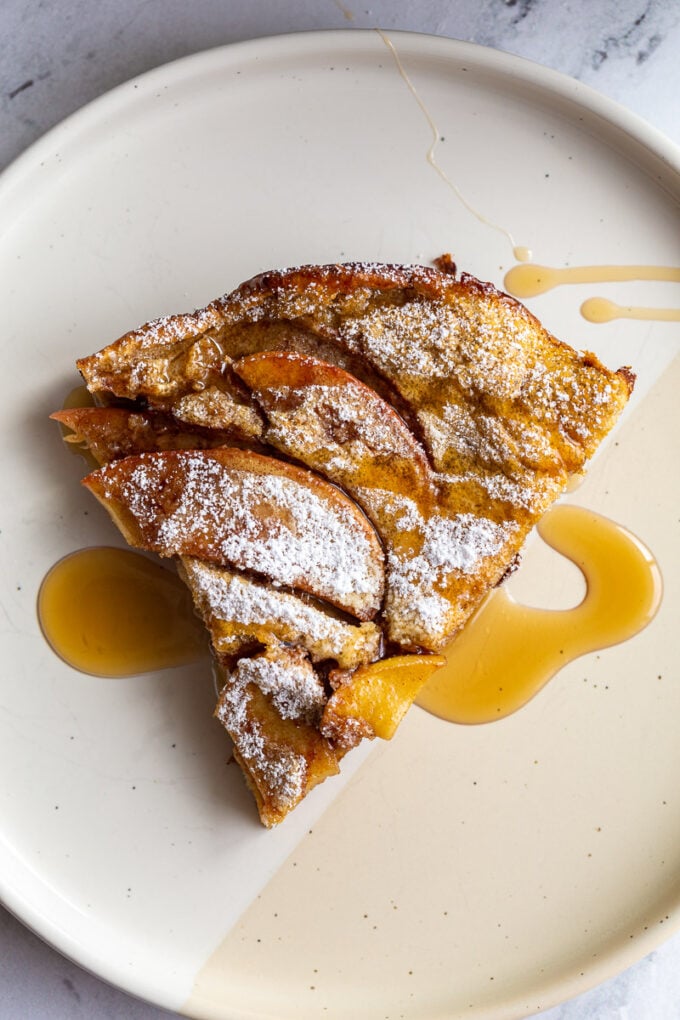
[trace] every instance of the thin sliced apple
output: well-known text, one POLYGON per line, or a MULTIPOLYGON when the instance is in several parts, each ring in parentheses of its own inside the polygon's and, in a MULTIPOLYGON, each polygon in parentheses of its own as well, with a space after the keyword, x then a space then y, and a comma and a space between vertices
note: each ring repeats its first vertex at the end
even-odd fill
POLYGON ((383 592, 383 553, 374 530, 359 508, 340 490, 305 470, 249 451, 223 447, 208 451, 166 451, 127 457, 88 475, 82 483, 104 504, 129 544, 166 556, 190 556, 262 575, 273 582, 311 593, 364 620, 373 618, 380 606, 383 592))
POLYGON ((341 747, 352 746, 364 737, 378 737, 388 740, 392 738, 398 726, 424 684, 435 671, 446 664, 446 657, 437 655, 423 656, 398 656, 360 667, 336 689, 327 702, 322 718, 321 731, 341 747))
POLYGON ((280 590, 242 574, 189 557, 181 557, 180 574, 190 589, 196 606, 210 631, 213 647, 218 655, 241 655, 259 644, 265 647, 283 643, 305 649, 312 661, 335 660, 341 669, 351 669, 379 658, 383 631, 373 622, 354 624, 342 618, 329 607, 292 592, 280 590))
POLYGON ((338 366, 295 352, 270 351, 243 358, 232 366, 246 384, 268 419, 267 442, 331 478, 356 496, 361 485, 419 496, 432 492, 431 471, 424 451, 400 415, 373 390, 338 366))
POLYGON ((53 413, 50 417, 72 431, 66 438, 68 442, 85 444, 96 461, 102 465, 129 455, 168 449, 203 449, 227 444, 233 437, 233 433, 218 429, 207 432, 182 425, 169 415, 159 412, 137 411, 116 407, 83 407, 64 409, 53 413))

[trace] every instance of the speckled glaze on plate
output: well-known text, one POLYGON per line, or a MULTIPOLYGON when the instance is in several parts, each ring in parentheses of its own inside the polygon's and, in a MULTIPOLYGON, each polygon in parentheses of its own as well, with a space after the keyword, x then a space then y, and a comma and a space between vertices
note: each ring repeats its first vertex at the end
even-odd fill
MULTIPOLYGON (((59 557, 80 546, 116 541, 107 518, 78 486, 79 468, 46 418, 75 383, 73 361, 150 317, 199 306, 261 269, 294 263, 365 259, 414 263, 451 250, 460 267, 500 285, 514 258, 507 237, 469 212, 426 161, 431 129, 377 32, 348 31, 280 37, 219 49, 163 67, 114 91, 71 118, 26 153, 0 180, 0 263, 5 431, 2 542, 3 669, 0 720, 0 889, 4 903, 55 946, 95 973, 155 1003, 199 1017, 515 1018, 580 992, 644 954, 678 925, 680 856, 678 631, 677 450, 678 333, 672 322, 585 323, 578 312, 590 286, 563 287, 527 303, 551 331, 612 365, 633 364, 639 376, 634 400, 580 489, 567 498, 622 522, 652 547, 665 578, 665 599, 655 621, 636 640, 571 664, 522 712, 489 726, 456 727, 414 709, 391 744, 353 754, 340 780, 326 783, 277 831, 262 830, 212 713, 213 685, 203 666, 114 681, 81 676, 54 658, 39 634, 34 603, 42 576, 59 557)), ((678 264, 678 151, 639 120, 575 82, 514 57, 443 39, 392 32, 390 37, 442 136, 436 158, 473 207, 548 264, 678 264)), ((513 590, 536 604, 565 604, 579 596, 572 570, 534 540, 513 590)), ((623 304, 672 304, 668 283, 598 284, 598 292, 623 304)))

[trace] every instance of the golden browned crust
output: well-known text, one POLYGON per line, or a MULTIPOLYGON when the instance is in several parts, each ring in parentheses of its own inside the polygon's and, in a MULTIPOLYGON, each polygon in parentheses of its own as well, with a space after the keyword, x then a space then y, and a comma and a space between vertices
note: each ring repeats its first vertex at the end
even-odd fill
MULTIPOLYGON (((344 367, 392 401, 432 454, 431 417, 440 418, 443 403, 464 405, 475 430, 484 414, 499 416, 514 446, 513 455, 522 459, 522 430, 539 408, 551 439, 550 463, 560 460, 568 470, 578 470, 620 411, 630 393, 632 374, 627 368, 611 373, 591 354, 580 354, 548 333, 525 307, 512 297, 464 273, 456 279, 450 273, 419 266, 405 267, 363 263, 306 267, 261 274, 201 311, 157 320, 127 334, 103 350, 77 362, 90 389, 96 393, 149 400, 154 406, 176 411, 184 398, 213 387, 228 394, 230 399, 253 406, 231 368, 236 359, 264 350, 293 350, 344 367), (546 372, 559 385, 558 405, 540 407, 546 372), (423 379, 415 355, 419 350, 430 365, 423 379)), ((530 469, 540 465, 542 453, 535 442, 524 456, 530 469)))
MULTIPOLYGON (((204 536, 167 544, 141 533, 130 507, 141 494, 125 488, 139 463, 129 425, 122 438, 96 408, 89 425, 101 461, 124 458, 85 482, 108 505, 127 538, 159 551, 199 559, 181 561, 195 600, 207 623, 225 677, 217 715, 235 740, 235 749, 266 826, 280 821, 314 783, 335 772, 342 753, 362 736, 388 735, 422 681, 423 651, 438 652, 514 564, 526 535, 573 474, 581 471, 624 407, 635 379, 629 368, 610 371, 592 354, 579 352, 554 337, 512 296, 457 270, 450 256, 441 256, 435 268, 364 263, 299 267, 262 273, 198 312, 154 320, 77 363, 91 391, 104 400, 131 399, 173 427, 159 430, 156 448, 209 444, 227 437, 274 454, 275 474, 308 478, 307 491, 317 493, 316 484, 343 489, 327 501, 332 513, 354 505, 366 528, 356 532, 372 551, 362 561, 372 577, 372 603, 343 601, 309 578, 279 577, 244 560, 221 559, 204 536), (302 633, 311 620, 298 591, 309 591, 363 619, 374 613, 387 638, 380 650, 375 625, 344 621, 331 638, 302 633), (314 692, 322 709, 300 718, 280 714, 273 692, 278 681, 314 692), (238 616, 233 578, 239 594, 259 606, 257 620, 238 616), (299 589, 262 601, 268 578, 299 589), (369 659, 398 654, 399 667, 369 659), (378 604, 384 572, 386 598, 378 604)), ((158 454, 175 467, 160 479, 143 481, 159 506, 187 481, 185 468, 195 453, 158 454)), ((253 534, 254 545, 280 527, 286 515, 268 503, 253 534)), ((252 452, 228 450, 205 455, 253 467, 252 452)), ((328 609, 318 605, 314 619, 324 633, 328 609)), ((167 539, 167 506, 156 523, 167 539)), ((328 566, 317 544, 318 570, 328 566)), ((74 418, 68 424, 88 439, 74 418)))
POLYGON ((72 431, 69 441, 84 444, 100 465, 132 455, 163 450, 194 449, 204 449, 233 444, 236 438, 232 432, 219 428, 203 429, 186 425, 171 415, 160 412, 136 411, 120 407, 83 407, 64 409, 54 413, 50 417, 72 431))
POLYGON ((191 590, 194 601, 210 632, 213 649, 220 658, 230 657, 235 660, 260 646, 265 648, 283 644, 304 650, 312 662, 334 661, 343 669, 352 669, 381 657, 383 631, 373 622, 356 623, 343 618, 326 604, 257 580, 250 576, 191 557, 181 557, 178 571, 191 590))
POLYGON ((210 450, 163 451, 125 457, 87 475, 82 483, 104 504, 130 545, 166 556, 191 556, 219 565, 253 571, 278 584, 284 584, 322 598, 364 621, 373 618, 380 607, 383 593, 382 549, 366 517, 340 490, 305 469, 250 451, 220 447, 210 450))
POLYGON ((277 824, 320 782, 339 771, 338 754, 331 743, 320 733, 319 726, 324 697, 322 688, 307 660, 298 650, 280 647, 247 659, 240 660, 236 667, 222 672, 223 684, 214 713, 232 738, 236 758, 256 799, 261 820, 267 828, 277 824))

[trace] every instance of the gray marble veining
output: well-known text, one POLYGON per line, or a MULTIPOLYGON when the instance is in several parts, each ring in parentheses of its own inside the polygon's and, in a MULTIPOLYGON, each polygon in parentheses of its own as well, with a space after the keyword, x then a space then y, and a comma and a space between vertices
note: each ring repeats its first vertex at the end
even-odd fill
POLYGON ((66 3, 29 5, 22 0, 4 0, 0 15, 0 167, 6 165, 42 133, 87 102, 129 78, 175 58, 213 46, 259 36, 314 29, 380 27, 430 32, 504 49, 567 73, 618 99, 672 137, 680 138, 680 103, 659 101, 659 91, 671 97, 679 93, 680 3, 676 0, 479 0, 434 0, 410 3, 379 0, 368 7, 352 2, 340 6, 332 1, 294 0, 275 4, 257 0, 244 4, 219 0, 200 0, 189 5, 181 0, 128 0, 94 5, 87 0, 70 0, 66 3), (351 22, 342 9, 352 12, 351 22))

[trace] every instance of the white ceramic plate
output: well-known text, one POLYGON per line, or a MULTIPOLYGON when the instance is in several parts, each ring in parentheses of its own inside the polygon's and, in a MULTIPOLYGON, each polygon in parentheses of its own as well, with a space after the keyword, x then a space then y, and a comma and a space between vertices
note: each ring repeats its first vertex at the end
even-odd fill
MULTIPOLYGON (((57 660, 43 642, 36 620, 35 597, 44 572, 64 553, 85 545, 116 542, 107 519, 78 486, 80 465, 66 454, 48 416, 76 381, 72 362, 149 317, 199 306, 256 272, 273 266, 351 259, 421 262, 451 250, 462 268, 499 284, 513 260, 509 240, 468 211, 425 160, 431 130, 378 33, 350 31, 259 40, 181 60, 119 88, 58 127, 19 160, 0 183, 0 335, 3 353, 2 670, 0 709, 0 879, 3 902, 55 946, 106 979, 168 1008, 214 1017, 517 1017, 574 994, 647 952, 679 922, 680 864, 678 643, 677 437, 678 335, 673 324, 623 321, 596 327, 581 320, 577 308, 593 287, 562 288, 529 303, 552 331, 615 365, 632 363, 640 376, 634 403, 574 499, 626 524, 653 548, 666 578, 666 598, 653 624, 635 640, 569 667, 523 711, 493 726, 456 728, 414 709, 394 742, 350 761, 343 779, 324 785, 276 832, 261 830, 237 770, 225 768, 226 740, 212 717, 212 683, 201 667, 117 681, 83 677, 57 660)), ((512 57, 447 40, 403 34, 391 36, 442 137, 437 159, 473 206, 548 264, 680 263, 677 152, 643 123, 573 81, 512 57)), ((567 596, 573 575, 533 546, 520 583, 533 600, 567 596)), ((644 283, 596 288, 624 304, 674 304, 673 286, 644 283)))

